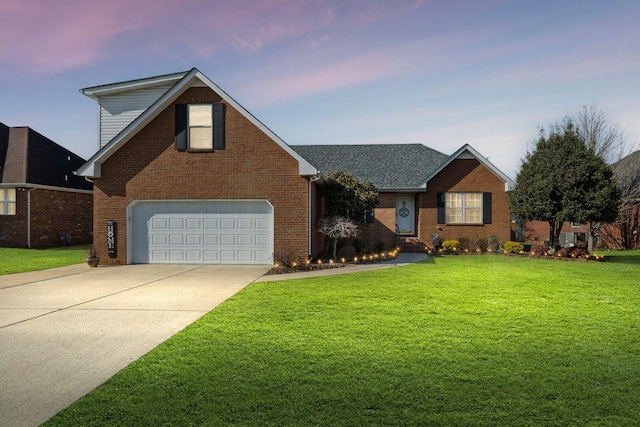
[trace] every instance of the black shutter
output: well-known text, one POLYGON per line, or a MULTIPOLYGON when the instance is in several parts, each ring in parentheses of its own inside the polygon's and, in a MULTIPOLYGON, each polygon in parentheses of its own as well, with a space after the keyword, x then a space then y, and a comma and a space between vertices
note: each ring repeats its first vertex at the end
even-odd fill
POLYGON ((437 195, 437 223, 440 224, 445 224, 446 222, 445 199, 445 194, 447 193, 442 192, 438 192, 437 195))
POLYGON ((188 119, 187 114, 187 104, 175 104, 175 146, 176 150, 187 150, 187 123, 188 119))
POLYGON ((213 103, 213 146, 214 150, 219 150, 225 148, 225 131, 224 104, 220 103, 213 103))
POLYGON ((491 224, 492 222, 492 193, 488 192, 484 192, 486 193, 483 193, 483 223, 486 224, 491 224))

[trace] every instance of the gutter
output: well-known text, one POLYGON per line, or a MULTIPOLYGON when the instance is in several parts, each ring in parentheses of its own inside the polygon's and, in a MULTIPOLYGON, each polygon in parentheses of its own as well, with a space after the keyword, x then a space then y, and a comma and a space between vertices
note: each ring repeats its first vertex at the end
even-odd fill
POLYGON ((27 248, 31 248, 31 192, 37 188, 35 187, 27 187, 27 248))
POLYGON ((308 184, 308 258, 311 259, 313 226, 312 221, 312 183, 316 181, 320 180, 321 176, 319 173, 315 175, 310 177, 308 184))

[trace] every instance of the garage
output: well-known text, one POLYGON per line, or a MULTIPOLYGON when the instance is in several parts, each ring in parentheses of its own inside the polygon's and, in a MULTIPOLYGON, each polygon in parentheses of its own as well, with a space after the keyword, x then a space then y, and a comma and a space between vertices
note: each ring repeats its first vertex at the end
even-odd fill
POLYGON ((162 201, 133 201, 127 209, 127 216, 130 223, 127 232, 129 262, 136 264, 273 264, 273 207, 267 200, 164 200, 162 201))

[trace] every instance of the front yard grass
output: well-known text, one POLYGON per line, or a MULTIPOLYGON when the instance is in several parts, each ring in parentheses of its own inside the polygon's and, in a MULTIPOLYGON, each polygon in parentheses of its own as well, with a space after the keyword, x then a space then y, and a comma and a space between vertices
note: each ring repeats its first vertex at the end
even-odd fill
POLYGON ((38 249, 8 248, 0 248, 0 275, 40 270, 82 263, 85 261, 85 248, 82 246, 69 246, 56 248, 38 249))
POLYGON ((252 426, 419 426, 633 426, 640 420, 640 268, 632 263, 563 262, 541 259, 485 255, 437 257, 421 264, 349 275, 253 284, 204 317, 117 374, 112 379, 50 420, 47 426, 154 425, 207 426, 241 425, 252 426))

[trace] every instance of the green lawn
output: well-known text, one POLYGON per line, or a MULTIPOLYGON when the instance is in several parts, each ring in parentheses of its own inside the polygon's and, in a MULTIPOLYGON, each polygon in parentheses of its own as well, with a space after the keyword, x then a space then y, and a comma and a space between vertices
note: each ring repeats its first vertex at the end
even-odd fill
POLYGON ((49 421, 48 426, 163 425, 190 426, 306 426, 638 426, 640 418, 640 267, 628 262, 577 262, 486 255, 438 257, 422 264, 351 275, 254 284, 116 375, 108 382, 49 421))
POLYGON ((57 267, 82 263, 85 262, 85 248, 82 246, 65 247, 41 249, 30 249, 0 248, 0 275, 40 270, 57 267))

